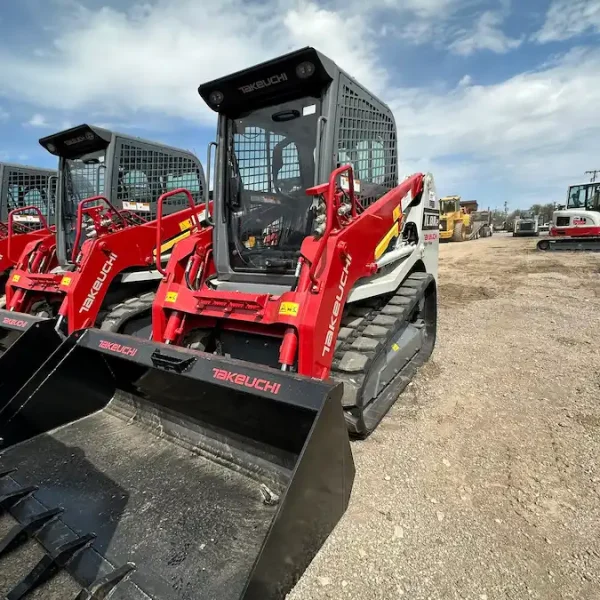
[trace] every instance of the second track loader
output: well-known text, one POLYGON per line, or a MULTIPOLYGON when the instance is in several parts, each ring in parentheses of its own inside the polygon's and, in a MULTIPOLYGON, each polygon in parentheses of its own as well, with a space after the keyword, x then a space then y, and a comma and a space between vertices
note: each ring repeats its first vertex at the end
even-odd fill
MULTIPOLYGON (((156 255, 167 256, 178 241, 188 236, 202 219, 205 184, 203 169, 197 158, 189 152, 86 125, 81 126, 40 139, 41 145, 59 158, 59 176, 55 218, 56 234, 35 239, 25 246, 6 283, 6 309, 0 311, 0 408, 53 352, 67 335, 77 330, 100 325, 109 319, 114 330, 147 338, 150 334, 150 311, 155 291, 161 276, 161 264, 156 265, 156 255)), ((9 221, 14 225, 18 212, 30 212, 35 206, 12 211, 9 221)))
MULTIPOLYGON (((174 246, 152 308, 152 341, 115 332, 111 324, 72 333, 51 361, 21 388, 0 413, 0 433, 5 447, 0 458, 0 490, 17 531, 27 530, 14 545, 44 550, 42 560, 88 599, 93 588, 120 600, 283 600, 348 507, 354 474, 348 432, 361 437, 370 434, 435 347, 436 334, 439 206, 432 175, 419 173, 398 182, 396 128, 390 109, 315 49, 306 48, 200 86, 200 94, 218 116, 213 220, 174 246)), ((8 583, 0 591, 11 597, 33 587, 47 600, 60 577, 49 578, 32 562, 24 565, 1 552, 0 567, 8 583)))
POLYGON ((45 239, 52 241, 54 236, 54 222, 56 187, 57 182, 56 171, 8 163, 0 163, 0 307, 4 306, 5 285, 11 270, 15 265, 27 245, 34 240, 45 239), (9 224, 9 215, 12 211, 13 214, 9 224))

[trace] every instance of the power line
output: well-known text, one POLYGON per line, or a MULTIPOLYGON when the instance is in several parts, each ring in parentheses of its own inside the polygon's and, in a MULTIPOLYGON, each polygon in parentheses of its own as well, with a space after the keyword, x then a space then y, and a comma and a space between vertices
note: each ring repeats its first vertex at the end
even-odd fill
POLYGON ((591 177, 590 182, 593 183, 596 181, 596 178, 599 173, 600 175, 600 169, 593 169, 595 170, 591 170, 585 171, 586 176, 587 174, 591 175, 591 177))

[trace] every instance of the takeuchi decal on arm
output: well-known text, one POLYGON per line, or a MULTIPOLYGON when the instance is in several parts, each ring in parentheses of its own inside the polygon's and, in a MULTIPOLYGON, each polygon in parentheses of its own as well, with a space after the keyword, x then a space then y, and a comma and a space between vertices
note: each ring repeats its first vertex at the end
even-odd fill
POLYGON ((117 254, 111 253, 102 267, 99 275, 92 285, 90 290, 79 311, 79 313, 88 312, 92 307, 98 294, 112 269, 117 258, 117 254))

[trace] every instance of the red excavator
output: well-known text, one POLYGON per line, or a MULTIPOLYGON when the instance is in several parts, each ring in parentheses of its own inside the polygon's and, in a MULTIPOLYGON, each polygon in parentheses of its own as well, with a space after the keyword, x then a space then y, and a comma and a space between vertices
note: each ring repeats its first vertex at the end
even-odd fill
MULTIPOLYGON (((0 413, 2 444, 0 494, 18 529, 28 529, 14 546, 42 545, 45 563, 86 598, 110 596, 119 599, 283 600, 346 509, 355 474, 347 431, 362 437, 370 433, 432 351, 436 337, 439 206, 432 175, 417 174, 398 182, 396 128, 390 109, 318 51, 306 48, 201 86, 200 95, 218 115, 213 222, 196 228, 172 250, 153 308, 152 341, 113 332, 111 326, 75 331, 0 413)), ((39 597, 50 598, 52 580, 42 570, 5 559, 0 539, 0 567, 6 575, 9 598, 37 586, 39 597)))
POLYGON ((54 234, 54 205, 57 179, 55 171, 34 167, 0 162, 0 307, 4 307, 5 302, 3 297, 8 276, 24 249, 31 241, 47 237, 52 238, 54 234), (9 227, 8 214, 15 211, 9 227))
MULTIPOLYGON (((176 243, 190 234, 196 220, 204 218, 201 203, 204 197, 205 181, 202 166, 196 157, 188 152, 91 126, 83 125, 40 139, 41 145, 59 158, 58 200, 56 204, 56 235, 38 236, 25 246, 6 284, 6 311, 0 311, 0 370, 11 375, 0 381, 0 408, 51 354, 67 335, 77 330, 111 322, 115 331, 149 337, 151 304, 161 275, 156 265, 156 253, 168 253, 176 243), (157 203, 158 197, 169 191, 167 197, 157 203), (183 185, 191 191, 176 191, 183 185)), ((9 229, 21 213, 39 209, 29 206, 12 211, 9 217, 9 229)))

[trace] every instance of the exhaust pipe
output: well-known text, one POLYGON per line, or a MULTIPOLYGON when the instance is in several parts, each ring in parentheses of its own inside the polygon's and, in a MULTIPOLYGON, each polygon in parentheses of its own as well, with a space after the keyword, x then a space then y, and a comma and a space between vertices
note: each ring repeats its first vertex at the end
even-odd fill
MULTIPOLYGON (((67 543, 70 560, 63 560, 58 568, 81 586, 82 592, 107 581, 114 582, 115 597, 127 599, 261 600, 284 599, 346 510, 354 480, 354 466, 341 404, 342 386, 247 363, 92 329, 73 333, 61 347, 61 358, 24 386, 0 415, 0 436, 6 440, 0 463, 0 498, 17 497, 21 500, 6 507, 22 528, 33 518, 51 521, 18 542, 42 545, 47 563, 53 561, 67 543)), ((39 572, 3 555, 4 540, 0 540, 0 572, 6 573, 13 587, 0 592, 8 595, 20 586, 34 584, 39 572)), ((38 597, 51 599, 51 580, 40 581, 38 597)))

